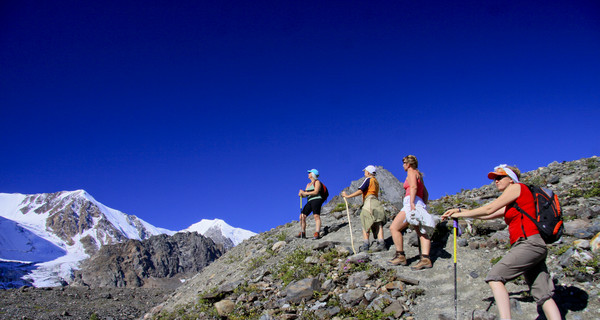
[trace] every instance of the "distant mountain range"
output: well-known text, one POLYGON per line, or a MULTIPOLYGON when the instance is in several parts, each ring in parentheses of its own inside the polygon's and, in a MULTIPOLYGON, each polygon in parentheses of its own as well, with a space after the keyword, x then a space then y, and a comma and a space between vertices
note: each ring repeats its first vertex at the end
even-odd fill
MULTIPOLYGON (((128 240, 146 240, 153 236, 164 234, 171 236, 178 232, 154 226, 139 218, 108 207, 99 202, 84 190, 29 195, 0 193, 0 268, 2 272, 0 279, 0 288, 18 287, 24 285, 33 285, 39 287, 60 285, 71 280, 81 261, 95 254, 103 246, 121 243, 128 240)), ((179 232, 197 232, 228 249, 256 234, 250 231, 232 227, 221 219, 203 220, 179 232)))

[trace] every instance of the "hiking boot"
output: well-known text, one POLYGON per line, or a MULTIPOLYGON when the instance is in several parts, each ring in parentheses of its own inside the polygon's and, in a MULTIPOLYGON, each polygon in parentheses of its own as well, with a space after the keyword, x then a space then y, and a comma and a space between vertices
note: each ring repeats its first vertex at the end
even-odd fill
POLYGON ((406 266, 407 265, 407 261, 406 256, 402 254, 396 253, 396 254, 392 260, 388 261, 388 264, 397 266, 398 265, 406 266))
POLYGON ((295 237, 297 238, 301 238, 305 239, 306 237, 306 236, 305 232, 301 232, 295 237))
POLYGON ((385 243, 381 242, 377 242, 372 250, 374 252, 380 252, 385 250, 385 243))
POLYGON ((369 244, 367 243, 363 243, 359 248, 359 252, 367 252, 369 249, 369 244))
POLYGON ((315 232, 313 236, 314 241, 315 240, 320 239, 320 235, 319 232, 315 232))
POLYGON ((421 258, 421 259, 418 264, 410 268, 413 270, 420 270, 426 268, 432 268, 432 263, 430 259, 428 258, 421 258))

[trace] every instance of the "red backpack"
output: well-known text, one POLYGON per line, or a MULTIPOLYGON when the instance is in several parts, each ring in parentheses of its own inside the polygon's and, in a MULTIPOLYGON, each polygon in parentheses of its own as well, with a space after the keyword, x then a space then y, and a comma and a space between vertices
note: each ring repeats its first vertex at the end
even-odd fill
POLYGON ((329 195, 329 193, 327 188, 321 181, 321 189, 319 190, 319 194, 323 200, 323 204, 326 201, 329 195))

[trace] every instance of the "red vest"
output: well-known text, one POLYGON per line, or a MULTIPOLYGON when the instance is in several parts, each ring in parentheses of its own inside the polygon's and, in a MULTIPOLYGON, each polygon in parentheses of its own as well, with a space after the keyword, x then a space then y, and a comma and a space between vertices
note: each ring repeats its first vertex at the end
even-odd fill
MULTIPOLYGON (((530 219, 523 215, 516 209, 512 206, 508 205, 504 215, 505 222, 508 226, 511 245, 515 243, 518 239, 522 237, 524 238, 536 234, 540 234, 534 223, 530 219), (524 229, 525 234, 522 233, 524 229)), ((522 209, 533 217, 535 217, 535 207, 533 195, 526 185, 519 183, 521 190, 520 196, 515 201, 522 209)))

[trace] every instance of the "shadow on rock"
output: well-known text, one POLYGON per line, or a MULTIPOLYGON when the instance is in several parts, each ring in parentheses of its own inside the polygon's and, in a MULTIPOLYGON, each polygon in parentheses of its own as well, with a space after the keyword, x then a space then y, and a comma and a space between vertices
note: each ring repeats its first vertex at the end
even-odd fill
POLYGON ((587 308, 589 299, 589 295, 583 290, 577 287, 573 286, 563 286, 557 285, 555 288, 555 293, 553 297, 557 304, 561 312, 563 319, 566 318, 566 314, 570 311, 581 311, 587 308))

